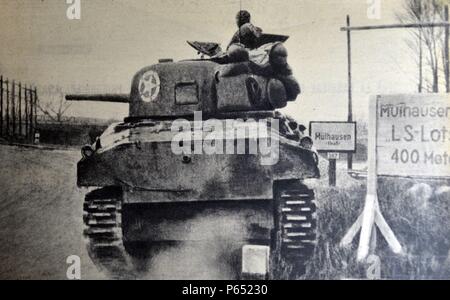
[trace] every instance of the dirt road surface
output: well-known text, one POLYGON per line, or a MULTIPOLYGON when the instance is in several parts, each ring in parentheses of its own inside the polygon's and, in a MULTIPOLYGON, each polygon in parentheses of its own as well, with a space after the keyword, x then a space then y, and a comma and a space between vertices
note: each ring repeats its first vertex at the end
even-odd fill
POLYGON ((76 163, 80 158, 81 154, 77 151, 54 151, 31 149, 0 145, 0 275, 0 279, 66 279, 67 265, 66 260, 69 255, 78 255, 81 259, 81 271, 82 279, 105 279, 105 275, 98 271, 89 258, 82 239, 82 203, 84 191, 76 187, 76 163))
MULTIPOLYGON (((69 266, 66 261, 69 256, 76 255, 81 259, 81 279, 112 279, 123 278, 112 275, 105 270, 99 270, 89 256, 83 238, 82 209, 84 197, 88 190, 76 187, 76 164, 81 157, 80 150, 43 150, 0 145, 0 279, 67 279, 66 273, 69 266)), ((145 262, 145 270, 139 270, 139 274, 130 278, 145 279, 229 279, 231 272, 227 267, 220 263, 222 249, 181 247, 183 248, 169 249, 154 256, 151 262, 145 262)), ((227 244, 220 247, 227 248, 227 244)))

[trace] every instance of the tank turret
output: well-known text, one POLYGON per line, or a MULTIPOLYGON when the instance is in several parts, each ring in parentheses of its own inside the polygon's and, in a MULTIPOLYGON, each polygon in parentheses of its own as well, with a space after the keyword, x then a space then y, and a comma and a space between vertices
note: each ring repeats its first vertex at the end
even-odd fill
POLYGON ((246 49, 239 47, 234 47, 228 53, 210 59, 190 60, 175 62, 168 60, 162 60, 157 64, 142 69, 136 73, 132 80, 130 95, 67 95, 65 99, 73 101, 104 101, 129 103, 129 118, 149 118, 189 116, 199 111, 208 116, 214 116, 230 112, 261 111, 269 111, 285 107, 289 101, 294 101, 300 92, 300 88, 287 63, 287 52, 281 41, 270 45, 266 50, 248 54, 246 49), (247 54, 243 55, 242 50, 247 54))
POLYGON ((134 76, 130 95, 67 95, 66 99, 72 101, 103 101, 129 103, 129 117, 135 118, 156 117, 175 117, 192 115, 196 111, 200 111, 207 115, 212 115, 229 112, 244 111, 266 111, 284 107, 287 103, 287 93, 283 84, 280 80, 274 77, 266 77, 249 73, 248 63, 238 63, 222 65, 210 61, 195 60, 173 63, 161 63, 144 68, 134 76))

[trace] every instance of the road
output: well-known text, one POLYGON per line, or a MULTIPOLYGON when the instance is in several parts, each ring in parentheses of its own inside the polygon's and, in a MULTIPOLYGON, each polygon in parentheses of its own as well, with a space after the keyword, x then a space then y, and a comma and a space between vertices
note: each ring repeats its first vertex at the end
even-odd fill
MULTIPOLYGON (((0 145, 0 279, 67 279, 67 256, 78 255, 81 261, 81 279, 110 279, 109 275, 96 268, 88 254, 82 236, 82 206, 84 196, 87 190, 76 187, 76 164, 81 155, 78 150, 58 151, 31 149, 0 145)), ((382 203, 388 221, 399 235, 405 245, 419 245, 416 238, 421 237, 426 243, 426 253, 448 252, 448 211, 441 209, 448 206, 448 185, 443 195, 434 200, 443 202, 443 206, 430 202, 427 213, 429 226, 421 226, 419 231, 407 224, 402 223, 402 219, 417 220, 422 210, 412 205, 417 197, 410 197, 404 187, 411 187, 412 183, 391 181, 384 183, 387 193, 382 194, 382 199, 387 198, 390 190, 401 191, 396 193, 399 198, 382 203)), ((322 158, 321 171, 325 176, 317 184, 317 197, 322 208, 319 215, 322 231, 318 251, 329 251, 329 242, 339 236, 349 227, 360 212, 360 205, 365 193, 364 180, 355 180, 346 175, 345 164, 338 164, 338 189, 327 189, 327 165, 322 158)), ((218 267, 216 256, 210 253, 221 253, 221 249, 202 249, 178 248, 160 253, 148 264, 138 278, 147 279, 226 279, 227 271, 223 265, 218 267)), ((385 272, 402 272, 408 274, 417 269, 419 273, 415 277, 420 278, 419 263, 404 266, 392 259, 390 249, 378 250, 383 260, 391 260, 389 264, 385 262, 385 272)), ((322 262, 319 255, 308 278, 322 278, 323 274, 328 274, 325 278, 339 278, 343 276, 340 271, 332 276, 327 267, 332 264, 322 262)), ((345 277, 358 276, 358 273, 346 273, 345 277)), ((443 278, 448 278, 448 269, 443 274, 443 278)), ((423 278, 431 278, 428 272, 423 278)), ((337 256, 338 261, 342 260, 342 256, 337 256)), ((333 253, 342 251, 336 248, 333 253)), ((209 228, 207 224, 201 228, 209 228)), ((422 255, 421 251, 414 255, 422 255)))
MULTIPOLYGON (((82 235, 82 209, 84 196, 88 190, 76 187, 76 165, 81 156, 79 150, 53 151, 0 145, 0 237, 0 279, 67 279, 66 273, 69 266, 66 261, 69 256, 76 255, 81 259, 81 279, 108 279, 117 277, 99 270, 88 255, 82 235)), ((221 249, 201 247, 180 247, 166 250, 154 256, 150 262, 145 262, 145 268, 134 278, 145 279, 228 279, 231 271, 223 264, 217 263, 220 258, 221 249)), ((219 248, 227 248, 226 244, 219 248)))
POLYGON ((54 151, 30 149, 0 145, 0 279, 66 279, 67 265, 66 260, 69 255, 78 255, 81 260, 81 271, 82 279, 105 279, 106 277, 93 265, 88 256, 82 240, 82 202, 84 191, 76 187, 76 163, 80 157, 79 151, 54 151))

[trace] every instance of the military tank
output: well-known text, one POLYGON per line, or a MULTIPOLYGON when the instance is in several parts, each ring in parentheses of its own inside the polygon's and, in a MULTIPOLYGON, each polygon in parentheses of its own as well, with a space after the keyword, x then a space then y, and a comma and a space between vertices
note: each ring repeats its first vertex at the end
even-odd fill
MULTIPOLYGON (((90 257, 98 266, 115 278, 136 278, 139 271, 145 269, 145 263, 157 253, 171 247, 201 243, 217 250, 217 245, 223 245, 221 257, 235 267, 241 263, 241 250, 244 245, 260 245, 270 247, 270 263, 269 278, 278 278, 288 269, 298 273, 312 255, 316 242, 316 209, 314 191, 306 185, 307 179, 319 178, 318 157, 312 149, 311 138, 298 139, 292 121, 276 110, 295 100, 300 91, 298 84, 290 72, 279 71, 282 64, 287 71, 287 52, 279 38, 268 46, 266 64, 256 63, 239 48, 237 53, 216 54, 206 58, 174 62, 168 58, 138 71, 132 80, 130 95, 66 95, 66 99, 72 101, 103 101, 129 103, 129 115, 123 122, 112 124, 93 144, 82 147, 82 157, 77 166, 77 185, 90 189, 84 200, 84 232, 90 257)), ((203 50, 205 44, 194 43, 196 50, 203 50)), ((240 270, 236 270, 231 277, 240 278, 240 270)))

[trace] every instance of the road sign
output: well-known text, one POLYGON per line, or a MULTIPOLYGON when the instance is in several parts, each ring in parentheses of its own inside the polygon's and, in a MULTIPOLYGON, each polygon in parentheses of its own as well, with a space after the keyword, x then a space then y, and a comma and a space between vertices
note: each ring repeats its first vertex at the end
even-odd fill
POLYGON ((316 150, 322 152, 339 152, 352 153, 356 152, 356 122, 310 122, 310 135, 313 140, 316 150))
POLYGON ((379 205, 377 190, 378 162, 377 148, 378 124, 378 104, 381 97, 377 96, 371 100, 369 108, 369 125, 368 148, 368 163, 367 186, 367 191, 363 211, 356 221, 351 227, 342 240, 340 245, 345 246, 350 244, 360 229, 361 231, 357 256, 358 261, 363 261, 369 255, 371 237, 373 237, 375 225, 376 225, 387 242, 392 251, 397 254, 401 254, 403 250, 398 240, 392 230, 387 223, 382 214, 379 205))
POLYGON ((377 130, 376 134, 378 175, 417 177, 450 177, 450 96, 442 94, 430 94, 426 95, 395 95, 377 96, 376 101, 376 112, 377 130))
POLYGON ((332 159, 336 160, 340 158, 340 153, 334 152, 328 152, 327 155, 327 157, 329 160, 332 159))

